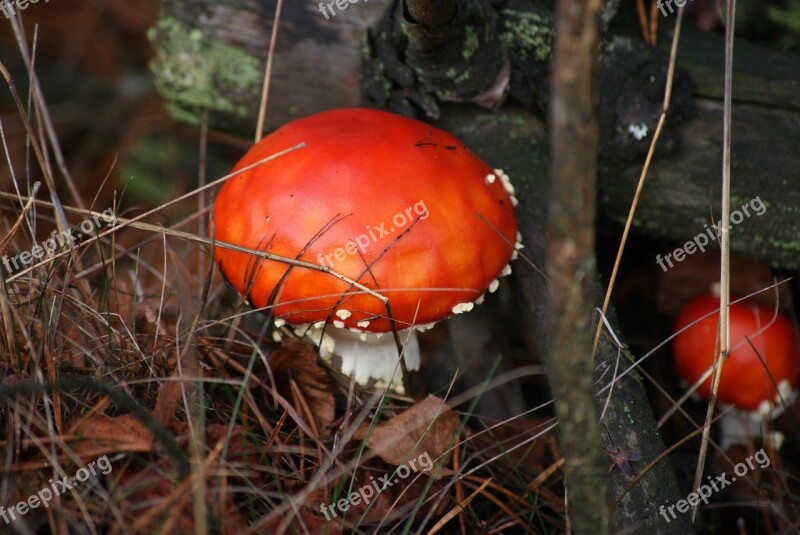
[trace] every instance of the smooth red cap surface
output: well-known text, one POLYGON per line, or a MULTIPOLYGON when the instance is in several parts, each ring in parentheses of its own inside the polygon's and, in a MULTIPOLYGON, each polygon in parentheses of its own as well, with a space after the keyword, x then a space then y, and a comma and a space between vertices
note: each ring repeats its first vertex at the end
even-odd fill
MULTIPOLYGON (((748 301, 730 305, 730 355, 724 365, 718 393, 718 400, 748 410, 756 410, 762 401, 773 401, 777 393, 757 354, 746 340, 747 336, 763 358, 776 384, 786 380, 792 386, 796 385, 800 371, 800 351, 794 329, 789 320, 780 313, 771 324, 773 308, 748 301)), ((719 315, 718 311, 677 335, 673 342, 673 351, 676 368, 682 377, 692 385, 713 363, 716 352, 719 315)), ((675 327, 677 331, 703 316, 719 308, 719 297, 712 294, 705 294, 691 301, 682 311, 677 320, 675 327)), ((701 384, 696 392, 707 399, 710 394, 710 378, 701 384)))
MULTIPOLYGON (((338 109, 290 122, 255 145, 236 165, 235 171, 302 142, 307 146, 230 179, 221 188, 214 206, 216 239, 328 267, 388 297, 397 328, 434 322, 452 314, 455 306, 475 301, 500 274, 511 258, 516 243, 517 229, 512 202, 500 177, 453 136, 421 122, 385 112, 366 109, 338 109)), ((267 260, 217 247, 215 256, 228 280, 243 294, 249 277, 253 276, 248 297, 254 307, 264 307, 280 281, 273 303, 275 316, 294 324, 325 321, 364 331, 383 332, 391 329, 382 301, 351 287, 327 273, 267 260)))

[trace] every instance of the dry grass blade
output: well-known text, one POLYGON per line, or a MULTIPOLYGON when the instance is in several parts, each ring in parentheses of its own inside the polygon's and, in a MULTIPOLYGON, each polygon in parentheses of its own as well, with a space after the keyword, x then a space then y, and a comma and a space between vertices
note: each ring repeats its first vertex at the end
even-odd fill
POLYGON ((4 254, 8 244, 21 226, 27 214, 34 204, 36 195, 42 184, 38 181, 33 184, 31 195, 27 200, 16 220, 6 235, 6 236, 0 239, 0 255, 4 254))
POLYGON ((648 26, 646 10, 644 3, 644 0, 636 0, 636 8, 637 16, 644 41, 649 44, 653 44, 652 43, 649 26, 648 26))
POLYGON ((258 143, 262 137, 268 105, 268 98, 275 50, 277 42, 277 37, 279 24, 283 2, 283 0, 278 0, 276 6, 268 53, 261 98, 255 135, 255 142, 258 143))
MULTIPOLYGON (((28 49, 28 45, 20 24, 16 17, 11 17, 10 21, 18 48, 28 71, 28 76, 36 112, 41 120, 50 142, 50 148, 71 195, 79 207, 83 208, 83 201, 66 164, 64 156, 53 121, 46 103, 39 79, 34 68, 33 54, 28 49)), ((42 170, 43 173, 53 175, 49 165, 42 170)), ((34 39, 34 43, 38 42, 34 39)))
POLYGON ((427 533, 427 535, 434 535, 438 532, 457 515, 460 514, 473 499, 483 492, 483 491, 490 483, 492 479, 487 479, 477 488, 462 502, 458 504, 442 517, 427 533))
MULTIPOLYGON (((720 269, 720 312, 718 336, 719 350, 716 356, 710 396, 695 475, 693 488, 698 488, 702 480, 710 436, 710 425, 716 406, 717 395, 724 364, 729 354, 729 311, 730 289, 730 196, 731 136, 733 53, 736 0, 727 0, 725 43, 724 121, 723 130, 722 182, 721 193, 721 225, 722 231, 720 237, 721 258, 720 269)), ((697 504, 690 508, 690 516, 694 523, 697 511, 697 504)))
POLYGON ((309 423, 317 438, 326 438, 330 436, 329 427, 334 420, 335 412, 335 404, 332 382, 320 364, 318 355, 312 346, 303 342, 289 339, 283 342, 282 346, 270 355, 270 369, 276 377, 276 381, 285 384, 289 383, 292 391, 283 395, 288 399, 294 399, 300 403, 309 423))

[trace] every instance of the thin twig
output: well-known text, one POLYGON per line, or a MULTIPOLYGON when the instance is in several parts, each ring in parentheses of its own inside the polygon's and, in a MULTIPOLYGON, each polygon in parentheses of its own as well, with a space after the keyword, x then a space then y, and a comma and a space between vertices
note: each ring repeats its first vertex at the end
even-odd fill
POLYGON ((640 27, 644 41, 649 44, 651 44, 649 29, 647 21, 647 17, 644 2, 644 0, 636 0, 636 5, 637 17, 639 21, 640 27))
MULTIPOLYGON (((679 7, 672 42, 664 98, 662 106, 662 112, 652 139, 630 208, 612 271, 602 307, 602 315, 606 314, 615 283, 622 257, 625 248, 632 223, 654 154, 656 146, 661 134, 669 108, 674 77, 678 45, 681 31, 683 14, 683 7, 679 7)), ((598 321, 592 349, 592 361, 596 355, 602 330, 603 322, 598 321)))
MULTIPOLYGON (((83 208, 83 201, 68 169, 54 125, 47 106, 41 86, 35 72, 32 55, 27 46, 22 29, 16 17, 11 17, 10 22, 20 53, 29 73, 30 90, 34 98, 34 106, 48 136, 53 156, 71 195, 79 207, 83 208)), ((48 164, 47 169, 42 171, 52 174, 51 168, 48 164)))
POLYGON ((7 245, 11 240, 21 225, 31 207, 35 202, 35 197, 41 185, 41 182, 37 181, 33 185, 31 195, 27 200, 15 223, 12 226, 7 235, 0 240, 0 255, 4 252, 7 245))
POLYGON ((276 7, 272 30, 262 91, 255 137, 255 143, 259 142, 263 134, 263 130, 267 108, 270 83, 273 63, 274 53, 276 46, 277 36, 282 5, 282 0, 278 0, 276 7))

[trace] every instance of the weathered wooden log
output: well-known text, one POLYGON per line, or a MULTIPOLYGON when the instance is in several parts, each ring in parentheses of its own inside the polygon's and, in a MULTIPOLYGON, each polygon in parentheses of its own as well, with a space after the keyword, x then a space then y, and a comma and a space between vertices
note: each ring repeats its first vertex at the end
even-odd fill
MULTIPOLYGON (((251 138, 255 131, 263 79, 277 0, 162 0, 159 17, 149 34, 156 51, 150 66, 167 108, 176 119, 199 126, 204 111, 208 111, 210 127, 251 138)), ((292 0, 283 2, 270 89, 270 104, 266 128, 274 128, 295 118, 335 107, 358 106, 360 99, 359 83, 360 45, 365 28, 379 18, 390 0, 371 0, 351 4, 345 1, 346 10, 340 10, 333 4, 333 15, 326 5, 324 14, 320 9, 320 2, 311 0, 292 0)))
MULTIPOLYGON (((523 258, 514 264, 514 279, 526 334, 539 355, 547 355, 549 297, 546 283, 539 270, 544 270, 548 188, 547 180, 548 172, 547 147, 544 124, 529 112, 518 107, 506 106, 498 114, 486 111, 476 112, 462 106, 448 105, 442 108, 442 119, 437 125, 453 133, 475 150, 493 166, 502 168, 512 177, 520 202, 517 213, 524 244, 523 258)), ((610 475, 611 496, 618 499, 615 512, 617 528, 620 532, 649 534, 653 533, 683 535, 693 533, 693 528, 686 518, 681 517, 668 523, 658 514, 658 505, 672 503, 681 498, 671 464, 663 458, 629 491, 632 476, 615 469, 610 475)), ((663 444, 642 383, 638 375, 632 372, 614 385, 602 423, 604 437, 610 445, 641 452, 642 462, 632 464, 637 472, 663 452, 663 444)), ((618 357, 620 372, 631 364, 619 352, 609 337, 603 337, 596 357, 599 391, 611 381, 618 357)), ((598 308, 603 300, 599 282, 594 299, 598 308)), ((603 406, 610 392, 598 395, 599 406, 603 406)), ((613 310, 608 313, 612 325, 616 325, 613 310)))
MULTIPOLYGON (((796 270, 800 267, 800 153, 800 113, 744 104, 736 104, 733 110, 731 211, 741 213, 742 217, 734 216, 731 234, 732 252, 775 267, 796 270)), ((722 103, 717 101, 706 100, 697 102, 697 117, 679 128, 681 146, 674 154, 654 162, 638 206, 634 227, 638 232, 677 241, 676 247, 708 230, 720 220, 720 195, 722 103)), ((642 168, 638 165, 621 166, 604 164, 601 173, 600 204, 605 214, 621 222, 625 219, 642 168)), ((709 238, 708 248, 719 250, 718 241, 709 238)))
MULTIPOLYGON (((796 270, 800 268, 800 152, 800 64, 797 55, 786 54, 744 42, 737 42, 734 63, 731 209, 735 211, 758 198, 767 209, 760 216, 753 208, 732 230, 732 249, 735 253, 777 268, 796 270)), ((678 127, 680 145, 672 155, 655 159, 633 223, 638 232, 683 243, 704 232, 720 219, 719 195, 722 152, 721 138, 722 112, 723 48, 721 39, 689 30, 683 38, 678 60, 696 82, 695 95, 696 117, 678 127)), ((640 164, 626 166, 605 162, 601 173, 600 204, 605 214, 623 222, 641 170, 640 164)), ((710 240, 709 248, 718 249, 717 241, 710 240)))
MULTIPOLYGON (((768 207, 764 216, 752 217, 735 228, 733 252, 779 268, 800 269, 800 191, 796 186, 800 156, 794 149, 800 136, 800 62, 792 56, 739 41, 736 46, 734 85, 733 208, 759 196, 768 207)), ((177 118, 198 125, 203 110, 208 110, 212 127, 251 138, 254 131, 275 0, 163 0, 160 18, 151 32, 156 51, 152 66, 167 106, 177 118)), ((697 235, 718 211, 717 187, 720 165, 722 42, 718 37, 686 31, 677 61, 694 78, 696 118, 679 126, 659 143, 663 154, 653 164, 636 219, 637 232, 683 242, 697 235)), ((326 8, 327 20, 314 0, 284 2, 272 80, 268 128, 276 127, 296 117, 335 107, 359 105, 359 81, 363 31, 380 18, 393 0, 373 0, 355 3, 332 16, 326 8)), ((550 19, 546 12, 527 10, 527 1, 517 0, 505 3, 499 39, 516 50, 518 68, 512 71, 510 83, 511 97, 532 109, 541 111, 546 82, 550 19), (519 74, 522 67, 535 74, 525 79, 519 74)), ((625 218, 642 162, 628 163, 615 159, 602 161, 599 209, 607 216, 620 221, 625 218)), ((634 139, 642 132, 652 133, 652 119, 657 116, 660 87, 655 83, 646 122, 631 119, 628 126, 602 136, 616 135, 618 149, 624 139, 634 143, 638 155, 650 138, 634 139)), ((601 112, 611 109, 615 101, 625 101, 632 77, 649 78, 648 63, 639 58, 633 73, 606 81, 606 94, 601 96, 601 112)), ((365 78, 365 87, 387 84, 386 78, 365 78)), ((616 48, 628 47, 631 41, 606 38, 616 48)), ((431 100, 420 93, 417 100, 427 103, 431 100)), ((662 35, 661 46, 669 43, 662 35)))

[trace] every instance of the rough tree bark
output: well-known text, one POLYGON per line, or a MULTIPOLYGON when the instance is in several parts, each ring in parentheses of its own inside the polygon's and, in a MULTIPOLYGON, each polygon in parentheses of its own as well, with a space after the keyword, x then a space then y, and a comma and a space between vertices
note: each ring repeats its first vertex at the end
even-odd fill
POLYGON ((609 532, 609 516, 606 504, 607 491, 603 475, 604 469, 593 382, 592 333, 592 290, 595 280, 595 206, 598 147, 598 125, 596 111, 597 69, 599 46, 599 17, 602 0, 560 0, 557 4, 550 116, 550 191, 546 247, 548 284, 551 296, 550 309, 547 319, 549 330, 546 358, 549 382, 554 396, 560 446, 565 458, 565 483, 570 514, 575 532, 579 534, 597 533, 601 535, 609 532))

